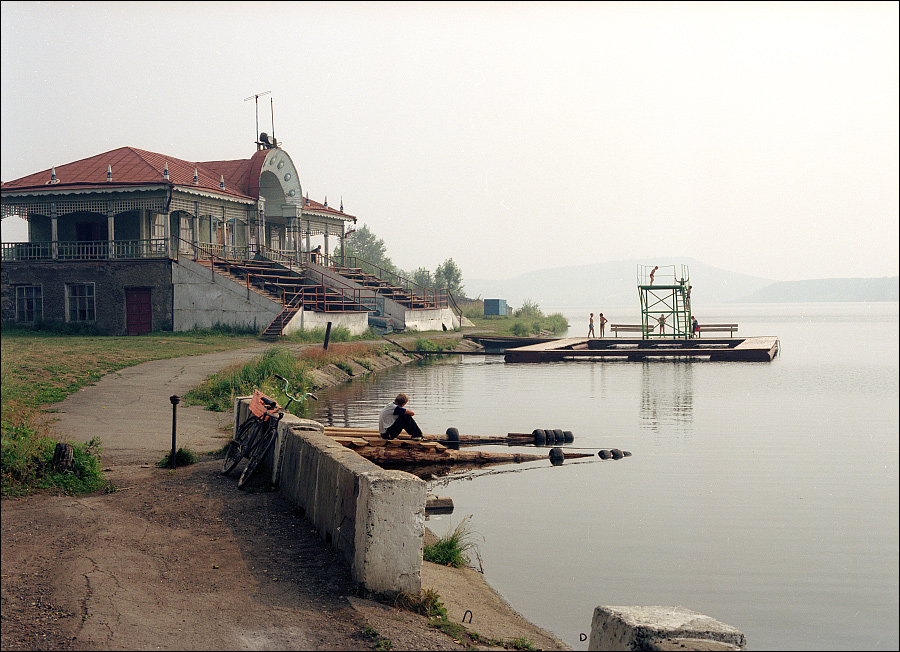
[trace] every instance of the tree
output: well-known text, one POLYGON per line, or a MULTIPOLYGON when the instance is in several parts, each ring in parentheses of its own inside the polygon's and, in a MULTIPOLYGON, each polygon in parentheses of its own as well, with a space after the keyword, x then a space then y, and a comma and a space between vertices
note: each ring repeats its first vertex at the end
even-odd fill
POLYGON ((452 259, 450 257, 436 268, 434 276, 434 283, 435 287, 443 287, 449 289, 451 293, 462 296, 464 291, 462 283, 462 273, 460 269, 452 259))
MULTIPOLYGON (((369 229, 367 225, 364 225, 345 238, 345 251, 347 256, 355 256, 370 264, 392 272, 396 271, 393 263, 386 253, 386 246, 383 240, 379 238, 369 229)), ((335 256, 340 257, 340 249, 338 246, 335 250, 335 256)))
POLYGON ((420 267, 410 274, 409 277, 411 281, 424 288, 430 288, 434 287, 434 280, 430 271, 423 267, 420 267))

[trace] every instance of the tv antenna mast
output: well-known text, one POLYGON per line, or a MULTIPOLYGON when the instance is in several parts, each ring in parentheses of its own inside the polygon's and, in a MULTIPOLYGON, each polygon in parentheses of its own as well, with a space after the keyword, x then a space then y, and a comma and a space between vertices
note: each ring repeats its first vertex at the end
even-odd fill
POLYGON ((243 101, 248 101, 252 99, 255 101, 256 119, 256 132, 254 142, 256 142, 259 137, 258 112, 258 98, 271 93, 271 91, 267 91, 250 96, 243 101))

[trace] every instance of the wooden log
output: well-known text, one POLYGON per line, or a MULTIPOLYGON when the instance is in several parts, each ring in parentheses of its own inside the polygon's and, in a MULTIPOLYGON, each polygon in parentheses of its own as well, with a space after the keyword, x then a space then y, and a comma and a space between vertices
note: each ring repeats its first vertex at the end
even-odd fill
POLYGON ((451 497, 427 496, 426 503, 425 514, 449 514, 453 512, 454 505, 451 497))
MULTIPOLYGON (((412 465, 421 464, 488 464, 519 463, 549 459, 548 455, 543 455, 481 451, 457 451, 448 449, 434 452, 423 448, 377 447, 370 446, 354 450, 361 455, 374 462, 388 462, 396 464, 408 464, 412 465)), ((564 453, 564 459, 594 457, 592 453, 564 453)))
MULTIPOLYGON (((510 436, 494 436, 460 435, 458 440, 451 440, 445 435, 423 434, 423 440, 438 442, 443 444, 450 443, 464 445, 507 444, 510 436)), ((377 430, 362 428, 349 428, 325 427, 325 434, 333 437, 350 436, 364 438, 368 440, 384 440, 377 430)), ((406 433, 400 435, 397 439, 406 440, 411 439, 406 433)), ((533 435, 528 434, 527 438, 533 441, 533 435)))

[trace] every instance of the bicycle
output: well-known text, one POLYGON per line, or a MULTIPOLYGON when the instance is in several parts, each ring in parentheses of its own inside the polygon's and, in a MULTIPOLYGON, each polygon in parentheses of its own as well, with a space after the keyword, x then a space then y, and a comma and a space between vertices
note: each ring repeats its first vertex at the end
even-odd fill
POLYGON ((317 399, 315 395, 307 392, 298 398, 289 393, 289 381, 276 373, 277 378, 285 383, 284 393, 289 399, 284 407, 279 406, 276 401, 256 390, 249 406, 250 413, 247 418, 241 425, 225 453, 222 475, 228 475, 246 456, 249 460, 238 481, 238 488, 242 488, 254 474, 259 464, 273 448, 276 441, 278 425, 293 401, 301 403, 308 398, 317 399))

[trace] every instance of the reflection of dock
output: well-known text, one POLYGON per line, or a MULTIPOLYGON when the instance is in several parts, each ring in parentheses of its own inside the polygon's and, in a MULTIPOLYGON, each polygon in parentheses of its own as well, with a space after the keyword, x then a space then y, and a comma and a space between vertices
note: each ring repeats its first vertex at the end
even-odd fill
POLYGON ((565 338, 508 349, 505 353, 505 362, 548 362, 586 358, 624 358, 630 360, 643 360, 649 358, 707 358, 712 361, 770 361, 777 355, 779 348, 778 338, 774 336, 708 339, 653 339, 607 338, 599 339, 577 338, 565 338))

